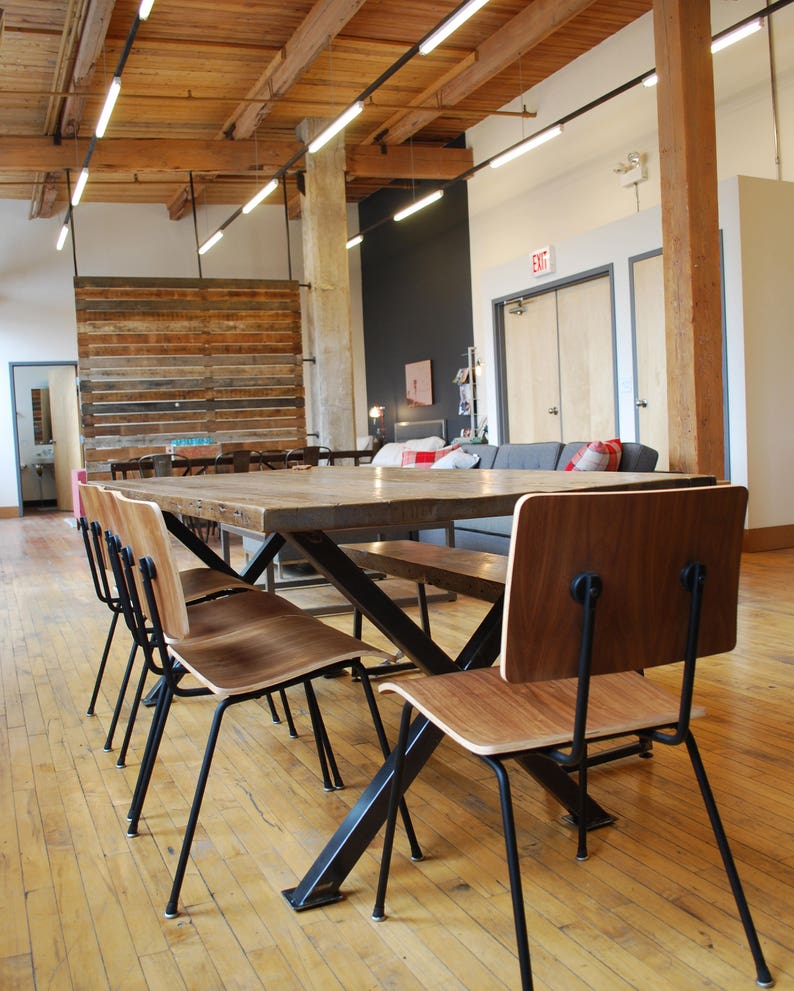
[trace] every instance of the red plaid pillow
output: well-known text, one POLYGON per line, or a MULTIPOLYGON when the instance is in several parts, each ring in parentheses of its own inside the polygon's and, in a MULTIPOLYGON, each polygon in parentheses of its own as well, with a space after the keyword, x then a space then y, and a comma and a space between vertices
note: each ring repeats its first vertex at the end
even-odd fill
POLYGON ((564 470, 568 471, 615 471, 619 469, 622 453, 622 442, 618 437, 605 442, 595 441, 583 446, 574 456, 564 470))
POLYGON ((453 445, 433 451, 423 451, 407 450, 402 453, 401 467, 430 468, 436 462, 446 455, 458 449, 460 445, 453 445))

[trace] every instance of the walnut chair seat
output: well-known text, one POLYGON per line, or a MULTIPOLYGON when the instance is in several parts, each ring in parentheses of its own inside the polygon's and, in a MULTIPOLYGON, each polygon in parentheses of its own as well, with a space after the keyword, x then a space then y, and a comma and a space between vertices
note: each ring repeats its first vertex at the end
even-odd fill
POLYGON ((524 495, 515 510, 508 563, 499 669, 463 671, 381 684, 380 691, 399 694, 405 700, 394 764, 388 819, 373 919, 385 919, 385 900, 397 805, 403 791, 403 767, 414 710, 492 768, 498 781, 522 989, 532 991, 533 980, 507 760, 532 756, 545 758, 577 776, 578 860, 587 860, 588 744, 636 734, 658 745, 686 746, 754 962, 757 984, 767 988, 773 984, 690 723, 705 712, 692 704, 697 660, 735 647, 739 568, 748 492, 734 485, 702 488, 615 492, 524 495), (683 662, 676 691, 655 685, 651 668, 683 662))

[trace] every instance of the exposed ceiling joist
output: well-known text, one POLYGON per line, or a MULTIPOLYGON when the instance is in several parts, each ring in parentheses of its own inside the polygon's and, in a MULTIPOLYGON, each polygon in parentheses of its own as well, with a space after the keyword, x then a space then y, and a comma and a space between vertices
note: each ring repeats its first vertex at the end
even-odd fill
POLYGON ((364 0, 318 0, 307 16, 286 44, 268 66, 246 98, 224 124, 222 136, 230 136, 237 140, 250 138, 264 117, 269 113, 274 101, 285 95, 296 81, 302 77, 308 67, 333 40, 364 4, 364 0))
POLYGON ((70 137, 78 134, 88 91, 97 65, 104 48, 106 35, 109 28, 116 0, 91 0, 76 55, 70 83, 68 87, 70 94, 62 105, 60 130, 63 136, 70 137))
MULTIPOLYGON (((185 174, 195 172, 243 175, 274 172, 300 148, 299 142, 284 142, 263 148, 252 141, 246 142, 152 139, 105 139, 97 145, 91 160, 91 172, 177 172, 185 174)), ((421 178, 445 180, 456 177, 474 163, 470 149, 416 147, 390 148, 385 155, 379 147, 370 147, 347 149, 347 168, 349 176, 375 178, 421 178)), ((0 144, 0 172, 15 172, 26 169, 47 172, 79 167, 88 146, 88 139, 76 139, 57 145, 47 138, 5 138, 0 144)))
MULTIPOLYGON (((535 47, 593 4, 596 0, 535 0, 510 21, 488 38, 478 47, 475 58, 454 79, 442 82, 434 93, 439 106, 454 106, 473 93, 495 75, 502 71, 528 51, 535 47)), ((399 144, 407 140, 438 116, 442 111, 416 110, 404 114, 400 122, 392 125, 384 140, 389 144, 399 144)))

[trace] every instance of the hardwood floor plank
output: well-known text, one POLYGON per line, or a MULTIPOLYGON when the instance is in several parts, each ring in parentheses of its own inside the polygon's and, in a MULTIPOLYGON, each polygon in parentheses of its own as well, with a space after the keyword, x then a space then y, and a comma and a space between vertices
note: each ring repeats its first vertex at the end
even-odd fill
MULTIPOLYGON (((208 699, 182 700, 173 707, 137 839, 126 838, 126 816, 151 715, 143 709, 124 770, 102 748, 128 646, 127 632, 119 631, 94 718, 84 714, 109 617, 93 595, 80 538, 59 513, 40 513, 0 523, 0 865, 5 924, 0 929, 0 987, 132 991, 201 990, 358 991, 495 991, 518 987, 518 969, 496 786, 490 770, 445 740, 409 791, 408 800, 426 860, 413 864, 398 829, 385 923, 370 920, 382 844, 378 835, 342 886, 344 902, 305 913, 292 913, 280 892, 300 879, 382 761, 360 688, 347 677, 319 681, 317 692, 346 788, 324 794, 303 692, 293 688, 288 695, 301 737, 292 741, 263 702, 232 707, 224 722, 183 892, 183 913, 176 921, 162 918, 214 703, 208 699)), ((615 825, 589 834, 590 860, 575 862, 575 837, 559 806, 525 774, 512 775, 536 991, 732 991, 753 981, 752 963, 686 754, 656 745, 651 761, 634 757, 591 771, 590 791, 618 817, 615 825)), ((709 713, 694 726, 777 987, 794 989, 794 855, 792 848, 794 745, 794 550, 747 555, 743 562, 737 649, 701 663, 696 696, 709 713)), ((483 617, 487 604, 461 598, 430 605, 434 637, 454 654, 483 617)), ((394 699, 380 698, 388 735, 395 740, 401 709, 394 699)), ((335 597, 323 589, 290 593, 304 605, 335 597)), ((679 674, 674 668, 651 673, 660 683, 674 685, 679 674)), ((349 613, 326 620, 349 632, 349 613)), ((364 638, 380 644, 381 636, 365 623, 364 638)), ((398 595, 412 590, 404 582, 388 584, 398 595)))

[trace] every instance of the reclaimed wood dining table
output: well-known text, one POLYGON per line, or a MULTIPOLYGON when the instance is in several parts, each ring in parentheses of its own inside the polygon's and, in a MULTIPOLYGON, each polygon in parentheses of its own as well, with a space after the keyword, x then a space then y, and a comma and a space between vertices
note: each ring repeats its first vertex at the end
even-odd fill
MULTIPOLYGON (((629 490, 715 484, 713 476, 680 473, 576 472, 529 470, 422 470, 397 468, 324 466, 300 470, 124 480, 102 483, 131 497, 155 502, 163 509, 168 529, 208 565, 234 573, 229 565, 180 521, 184 518, 198 518, 262 534, 262 547, 239 574, 254 584, 287 540, 297 548, 317 570, 422 670, 430 675, 492 665, 500 650, 502 598, 495 602, 456 658, 450 657, 332 539, 333 530, 366 528, 446 526, 450 520, 511 515, 518 499, 526 493, 629 490)), ((393 769, 391 759, 387 759, 302 879, 283 894, 296 911, 340 900, 340 887, 385 821, 393 769)), ((414 718, 403 774, 406 789, 441 740, 441 733, 422 716, 414 718)), ((524 758, 521 765, 575 817, 576 788, 551 760, 524 758)), ((588 823, 597 826, 613 820, 591 798, 588 809, 588 823)))

